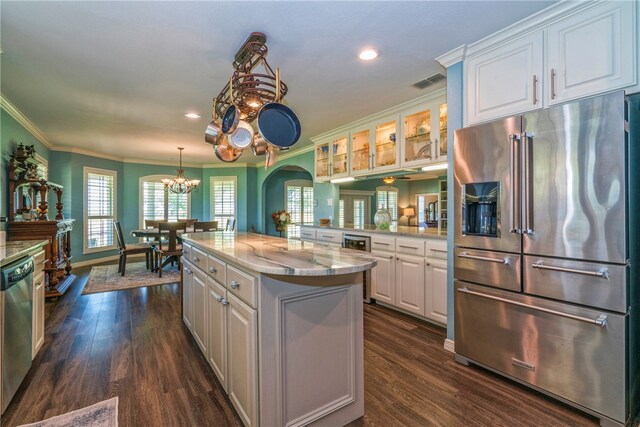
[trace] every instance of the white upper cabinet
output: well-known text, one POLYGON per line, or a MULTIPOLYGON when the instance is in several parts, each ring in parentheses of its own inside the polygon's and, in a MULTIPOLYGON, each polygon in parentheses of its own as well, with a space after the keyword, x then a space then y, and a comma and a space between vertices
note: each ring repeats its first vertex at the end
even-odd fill
POLYGON ((468 59, 465 63, 466 99, 465 107, 467 124, 482 122, 494 118, 524 112, 542 107, 541 96, 541 79, 543 72, 543 32, 540 31, 507 43, 485 53, 468 59))
POLYGON ((638 1, 604 1, 600 2, 561 2, 540 14, 532 16, 474 44, 468 46, 464 67, 465 102, 464 107, 465 126, 487 121, 614 90, 626 88, 638 89, 638 1))
POLYGON ((635 68, 637 52, 634 48, 634 29, 635 1, 606 2, 559 21, 548 28, 547 51, 548 76, 549 80, 548 92, 550 105, 594 94, 626 87, 636 83, 635 68))

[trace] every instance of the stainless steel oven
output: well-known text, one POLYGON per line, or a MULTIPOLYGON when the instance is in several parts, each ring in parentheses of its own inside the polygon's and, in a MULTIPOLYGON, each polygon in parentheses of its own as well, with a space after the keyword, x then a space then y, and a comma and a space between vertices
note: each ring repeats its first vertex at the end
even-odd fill
MULTIPOLYGON (((343 247, 345 248, 368 252, 371 252, 371 240, 369 236, 345 234, 343 237, 343 247)), ((363 284, 363 298, 365 303, 372 303, 371 296, 371 275, 370 270, 364 271, 363 284)))

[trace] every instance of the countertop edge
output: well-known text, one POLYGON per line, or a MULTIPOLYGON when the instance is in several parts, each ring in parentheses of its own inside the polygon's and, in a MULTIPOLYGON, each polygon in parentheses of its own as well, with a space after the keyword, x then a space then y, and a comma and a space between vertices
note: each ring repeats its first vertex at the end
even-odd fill
MULTIPOLYGON (((220 258, 230 263, 235 264, 256 273, 278 276, 296 276, 315 277, 330 276, 357 273, 369 270, 377 265, 377 260, 371 258, 369 262, 363 262, 363 265, 352 267, 339 267, 328 269, 323 269, 324 272, 319 273, 317 269, 303 269, 261 266, 239 259, 224 252, 206 245, 200 241, 192 239, 190 236, 186 235, 182 238, 186 243, 190 244, 212 255, 220 258)), ((340 249, 354 252, 351 256, 363 257, 362 253, 358 251, 353 251, 346 249, 340 249)), ((312 243, 323 246, 323 243, 312 243)))
POLYGON ((48 240, 43 240, 33 239, 35 240, 17 241, 11 241, 6 243, 19 242, 26 244, 31 244, 31 246, 13 254, 0 260, 0 266, 2 267, 15 261, 27 255, 35 250, 48 244, 48 240))
POLYGON ((310 225, 301 225, 301 228, 309 228, 325 230, 334 230, 352 233, 355 234, 362 233, 366 234, 367 233, 377 234, 396 237, 407 237, 425 239, 443 240, 447 240, 447 235, 442 235, 422 233, 410 233, 394 231, 378 230, 372 230, 358 229, 339 227, 332 226, 310 225))

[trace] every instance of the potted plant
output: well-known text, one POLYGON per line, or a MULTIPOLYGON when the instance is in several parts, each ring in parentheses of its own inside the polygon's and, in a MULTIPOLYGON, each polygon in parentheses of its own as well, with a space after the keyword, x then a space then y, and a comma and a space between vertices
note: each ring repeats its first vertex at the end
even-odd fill
POLYGON ((281 210, 273 213, 272 216, 276 230, 282 234, 282 233, 290 222, 290 214, 285 210, 281 210))

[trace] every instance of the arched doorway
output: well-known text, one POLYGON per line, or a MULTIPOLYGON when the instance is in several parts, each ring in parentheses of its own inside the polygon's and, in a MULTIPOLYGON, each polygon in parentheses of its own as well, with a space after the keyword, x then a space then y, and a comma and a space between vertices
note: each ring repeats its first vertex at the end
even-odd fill
MULTIPOLYGON (((287 209, 292 216, 292 222, 312 222, 313 208, 313 182, 312 175, 307 171, 301 167, 292 165, 286 165, 272 172, 266 179, 263 184, 263 202, 264 233, 271 235, 278 236, 281 234, 276 231, 271 215, 275 212, 280 210, 287 209)), ((291 234, 297 233, 297 227, 291 227, 291 234)))

